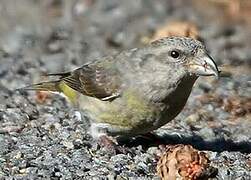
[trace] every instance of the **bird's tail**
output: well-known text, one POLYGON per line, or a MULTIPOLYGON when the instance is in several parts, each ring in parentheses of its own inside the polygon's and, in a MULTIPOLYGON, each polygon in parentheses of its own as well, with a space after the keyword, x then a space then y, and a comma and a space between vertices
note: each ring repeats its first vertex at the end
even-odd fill
POLYGON ((18 89, 19 90, 25 90, 23 91, 30 90, 45 91, 61 92, 62 91, 60 86, 61 82, 61 80, 57 80, 55 81, 42 82, 40 83, 34 84, 18 89))
POLYGON ((21 91, 32 90, 37 91, 47 91, 63 93, 72 103, 72 104, 77 105, 78 101, 78 96, 77 92, 70 87, 66 84, 64 82, 63 78, 64 78, 70 75, 70 72, 65 72, 67 73, 62 73, 48 74, 44 76, 59 76, 59 78, 58 80, 43 82, 35 84, 30 85, 16 90, 21 91))
POLYGON ((44 76, 59 76, 59 79, 52 81, 43 82, 35 84, 30 85, 16 90, 19 91, 27 91, 31 90, 38 91, 47 91, 63 93, 68 99, 72 104, 77 105, 78 103, 78 93, 66 84, 63 79, 66 77, 71 75, 71 72, 62 72, 64 73, 59 73, 47 74, 44 76))
POLYGON ((16 90, 30 90, 45 91, 62 92, 62 85, 63 83, 62 78, 66 77, 70 75, 70 72, 64 72, 62 73, 54 73, 43 75, 46 76, 59 76, 59 79, 54 81, 40 82, 42 83, 33 84, 16 90))

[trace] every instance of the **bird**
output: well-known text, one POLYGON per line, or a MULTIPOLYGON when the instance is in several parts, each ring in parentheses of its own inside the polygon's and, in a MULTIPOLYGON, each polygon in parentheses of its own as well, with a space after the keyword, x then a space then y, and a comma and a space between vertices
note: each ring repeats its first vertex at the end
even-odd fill
POLYGON ((90 132, 93 137, 97 138, 103 135, 116 136, 136 136, 142 134, 146 134, 159 128, 175 118, 181 112, 187 101, 196 80, 201 76, 212 76, 219 77, 220 72, 215 62, 202 42, 188 37, 177 37, 176 36, 159 39, 142 47, 125 50, 115 55, 102 57, 89 62, 74 70, 67 72, 47 74, 49 76, 57 76, 56 80, 33 84, 20 89, 25 90, 35 90, 42 91, 63 92, 65 87, 69 88, 79 94, 79 107, 86 112, 91 120, 90 132))

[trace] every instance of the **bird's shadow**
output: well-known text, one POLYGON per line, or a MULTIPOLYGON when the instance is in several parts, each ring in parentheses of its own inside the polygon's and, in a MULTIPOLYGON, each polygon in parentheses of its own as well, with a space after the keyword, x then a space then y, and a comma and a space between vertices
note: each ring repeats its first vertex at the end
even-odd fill
POLYGON ((147 136, 138 136, 134 138, 120 138, 118 141, 120 145, 124 145, 130 147, 139 146, 137 145, 142 145, 142 147, 147 148, 151 146, 166 145, 185 144, 189 144, 193 146, 195 148, 199 150, 204 150, 218 152, 229 151, 233 151, 245 153, 251 153, 251 142, 247 141, 235 142, 232 140, 227 140, 222 137, 222 138, 215 139, 211 141, 207 141, 205 140, 200 136, 195 134, 191 136, 187 137, 182 137, 175 135, 171 135, 167 134, 159 136, 155 134, 152 134, 149 138, 148 134, 147 136))

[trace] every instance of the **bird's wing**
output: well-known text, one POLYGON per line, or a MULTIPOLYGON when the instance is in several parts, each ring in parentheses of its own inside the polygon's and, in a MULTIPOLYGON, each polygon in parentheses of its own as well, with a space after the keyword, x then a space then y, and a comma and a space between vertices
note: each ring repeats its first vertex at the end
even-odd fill
POLYGON ((61 80, 70 87, 75 90, 85 95, 97 98, 106 101, 110 101, 114 99, 119 96, 119 90, 121 83, 119 73, 114 66, 114 64, 110 61, 106 59, 104 61, 100 61, 91 63, 83 66, 73 71, 69 74, 66 76, 62 76, 61 80))

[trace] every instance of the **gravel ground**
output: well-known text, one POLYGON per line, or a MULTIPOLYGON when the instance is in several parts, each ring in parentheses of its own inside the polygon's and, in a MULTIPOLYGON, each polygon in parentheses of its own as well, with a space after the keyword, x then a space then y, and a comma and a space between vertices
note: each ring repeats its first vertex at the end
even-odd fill
POLYGON ((109 54, 113 54, 124 49, 142 46, 142 37, 150 36, 153 31, 167 22, 176 20, 191 21, 198 25, 201 37, 218 64, 228 70, 228 75, 217 80, 210 78, 201 78, 196 84, 185 108, 176 119, 156 131, 163 144, 190 144, 194 147, 207 153, 214 167, 218 168, 218 174, 214 179, 251 179, 251 42, 251 36, 246 25, 240 22, 218 21, 217 17, 222 14, 206 15, 192 5, 191 1, 151 0, 99 0, 65 1, 49 0, 41 1, 27 0, 23 1, 5 0, 0 2, 0 132, 0 179, 110 179, 158 179, 155 168, 158 160, 159 147, 154 142, 144 141, 141 137, 120 142, 117 149, 109 150, 99 146, 90 136, 87 131, 89 121, 85 114, 72 106, 66 99, 58 95, 49 95, 45 102, 39 103, 35 92, 21 93, 12 90, 39 80, 42 73, 70 70, 79 66, 90 60, 109 54))

